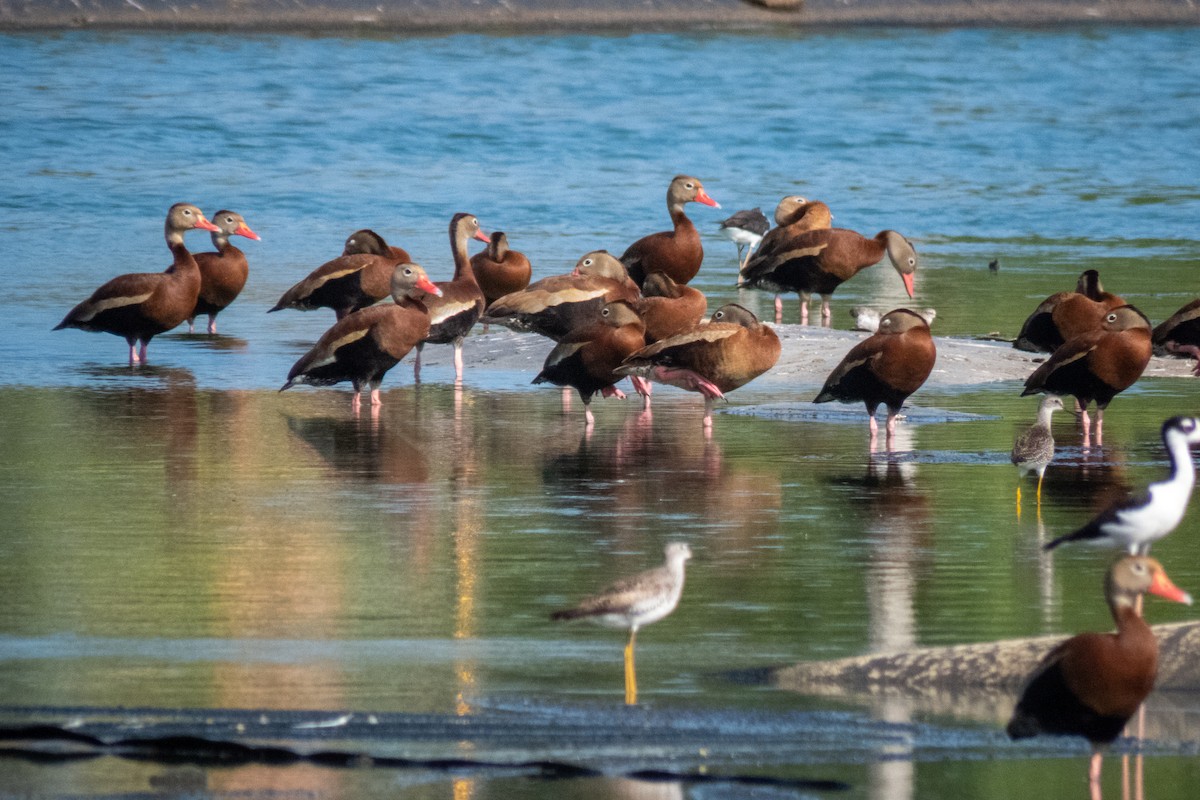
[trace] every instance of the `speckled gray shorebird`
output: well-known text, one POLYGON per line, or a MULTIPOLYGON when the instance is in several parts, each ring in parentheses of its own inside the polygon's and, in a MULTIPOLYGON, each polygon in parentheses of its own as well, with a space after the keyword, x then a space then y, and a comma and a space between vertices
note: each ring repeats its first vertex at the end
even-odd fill
POLYGON ((626 704, 635 705, 637 693, 634 660, 634 649, 636 634, 639 628, 662 619, 671 613, 677 606, 683 589, 685 574, 685 562, 693 556, 689 545, 682 542, 670 542, 664 549, 666 560, 664 565, 616 582, 599 593, 585 599, 573 608, 554 612, 550 617, 555 620, 586 619, 606 627, 629 629, 630 635, 624 654, 626 704))
POLYGON ((1037 473, 1037 506, 1040 512, 1041 492, 1045 470, 1054 457, 1055 447, 1051 426, 1051 417, 1054 411, 1063 409, 1062 397, 1055 395, 1046 395, 1040 400, 1037 421, 1016 437, 1010 456, 1012 463, 1018 468, 1019 478, 1016 493, 1017 514, 1020 515, 1021 503, 1020 479, 1031 472, 1037 473))

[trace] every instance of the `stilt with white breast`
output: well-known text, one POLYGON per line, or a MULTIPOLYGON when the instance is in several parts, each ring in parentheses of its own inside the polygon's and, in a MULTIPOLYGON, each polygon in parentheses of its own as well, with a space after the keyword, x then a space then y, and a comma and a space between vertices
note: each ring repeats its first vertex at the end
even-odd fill
POLYGON ((1150 484, 1145 492, 1114 503, 1078 530, 1052 540, 1044 548, 1049 550, 1069 541, 1085 541, 1125 548, 1132 554, 1145 555, 1153 542, 1164 537, 1178 526, 1186 511, 1195 481, 1195 469, 1189 448, 1200 443, 1200 418, 1177 416, 1167 420, 1162 426, 1162 437, 1170 461, 1170 475, 1164 480, 1150 484))
POLYGON ((551 619, 566 620, 585 618, 606 627, 630 629, 630 637, 624 652, 625 670, 625 698, 628 705, 636 704, 637 691, 634 658, 635 637, 639 628, 662 619, 671 613, 677 606, 683 589, 685 573, 685 562, 693 556, 688 544, 681 542, 667 543, 665 550, 665 565, 614 583, 603 591, 584 600, 574 608, 553 612, 551 619))

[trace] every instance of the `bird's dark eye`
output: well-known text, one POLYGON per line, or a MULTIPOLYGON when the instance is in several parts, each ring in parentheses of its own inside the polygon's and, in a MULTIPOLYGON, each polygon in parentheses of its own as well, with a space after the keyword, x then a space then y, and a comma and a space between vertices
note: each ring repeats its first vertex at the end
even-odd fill
POLYGON ((611 310, 607 308, 606 308, 601 311, 601 314, 606 317, 611 315, 611 310))
POLYGON ((192 212, 188 209, 184 208, 183 212, 185 216, 191 216, 192 212))
POLYGON ((1114 313, 1107 315, 1107 321, 1111 322, 1115 322, 1117 319, 1117 315, 1114 313))
POLYGON ((592 265, 593 261, 592 259, 586 259, 582 262, 584 266, 588 266, 592 265))

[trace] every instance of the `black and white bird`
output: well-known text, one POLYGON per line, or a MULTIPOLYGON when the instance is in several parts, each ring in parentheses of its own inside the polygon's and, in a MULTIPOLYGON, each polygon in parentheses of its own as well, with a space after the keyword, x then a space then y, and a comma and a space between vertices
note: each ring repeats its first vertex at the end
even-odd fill
POLYGON ((637 696, 634 656, 635 637, 640 627, 663 619, 676 608, 682 593, 685 575, 685 562, 693 556, 689 545, 682 542, 671 542, 664 547, 665 564, 614 583, 603 591, 580 602, 576 607, 555 612, 550 617, 555 620, 586 619, 606 627, 628 629, 631 635, 624 651, 626 704, 635 705, 637 696))
POLYGON ((738 249, 739 272, 771 226, 768 219, 758 206, 752 209, 740 210, 720 223, 720 232, 736 244, 738 249), (746 253, 743 258, 743 249, 746 253))
MULTIPOLYGON (((1037 504, 1040 509, 1042 483, 1047 466, 1054 458, 1055 446, 1051 426, 1051 417, 1054 411, 1063 409, 1062 397, 1055 395, 1044 395, 1039 404, 1037 422, 1015 438, 1010 457, 1012 462, 1018 469, 1019 479, 1033 471, 1037 476, 1037 504)), ((1017 513, 1020 514, 1021 492, 1019 481, 1016 494, 1017 513)))
POLYGON ((1189 447, 1200 444, 1200 418, 1176 416, 1163 423, 1162 437, 1170 461, 1170 475, 1164 480, 1150 484, 1145 492, 1114 503, 1078 530, 1055 539, 1044 546, 1047 551, 1069 541, 1086 541, 1125 548, 1133 555, 1146 555, 1152 543, 1164 537, 1178 526, 1187 508, 1195 481, 1195 468, 1189 447))

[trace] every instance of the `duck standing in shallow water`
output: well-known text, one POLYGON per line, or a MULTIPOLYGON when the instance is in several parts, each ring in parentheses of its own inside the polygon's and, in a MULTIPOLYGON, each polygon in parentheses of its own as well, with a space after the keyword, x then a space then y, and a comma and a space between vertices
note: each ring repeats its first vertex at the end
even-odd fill
POLYGON ((1133 306, 1125 305, 1107 312, 1100 327, 1069 339, 1056 349, 1026 380, 1022 396, 1043 392, 1060 395, 1073 395, 1078 402, 1084 447, 1092 440, 1091 422, 1087 408, 1092 401, 1096 404, 1094 444, 1102 446, 1103 413, 1114 397, 1135 383, 1148 365, 1152 354, 1150 325, 1144 315, 1133 306))
MULTIPOLYGON (((616 372, 650 381, 656 381, 701 394, 705 398, 704 428, 711 431, 713 403, 769 370, 777 363, 781 350, 781 344, 774 330, 759 321, 753 313, 738 304, 728 304, 715 311, 709 322, 642 348, 628 357, 616 372)), ((644 395, 649 406, 649 390, 644 395)))
POLYGON ((664 549, 666 561, 664 565, 614 583, 601 592, 586 599, 573 608, 555 612, 550 617, 555 620, 587 619, 606 627, 629 629, 630 636, 624 652, 626 705, 634 705, 637 701, 637 690, 634 653, 636 635, 640 627, 663 619, 675 609, 680 599, 685 580, 685 563, 693 556, 687 543, 671 542, 664 549))
POLYGON ((1083 541, 1125 548, 1132 554, 1147 554, 1152 543, 1167 535, 1179 525, 1188 507, 1195 482, 1195 469, 1190 448, 1200 443, 1200 418, 1177 416, 1164 421, 1161 434, 1169 458, 1170 470, 1167 479, 1150 484, 1145 492, 1114 503, 1081 528, 1051 541, 1044 548, 1049 550, 1067 542, 1083 541))
POLYGON ((75 328, 88 331, 110 333, 123 337, 129 346, 129 362, 131 366, 146 362, 148 343, 154 336, 172 329, 185 321, 195 307, 201 284, 199 265, 184 244, 184 232, 197 229, 215 232, 219 228, 208 221, 196 205, 178 202, 169 209, 165 224, 165 238, 174 258, 173 262, 164 272, 123 274, 112 279, 95 290, 88 299, 75 306, 54 329, 75 328))
POLYGON ((892 229, 883 231, 869 239, 854 231, 837 228, 824 228, 785 236, 771 249, 765 240, 757 255, 746 265, 745 284, 782 293, 796 292, 800 295, 801 325, 808 324, 808 306, 812 294, 817 293, 822 297, 821 312, 822 325, 829 326, 831 318, 830 300, 833 293, 840 285, 861 271, 878 263, 886 256, 901 277, 906 292, 911 299, 914 292, 914 277, 918 264, 916 251, 907 239, 892 229))
POLYGON ((373 306, 346 315, 322 335, 316 344, 293 365, 280 392, 299 384, 326 386, 349 380, 355 388, 351 406, 356 413, 360 410, 363 390, 369 391, 372 410, 381 405, 380 386, 385 374, 426 337, 430 327, 428 310, 422 301, 427 296, 436 296, 441 292, 428 278, 424 270, 416 264, 402 264, 394 269, 391 284, 394 303, 373 306))
POLYGON ((604 397, 615 396, 622 399, 624 395, 615 385, 623 376, 615 371, 627 356, 645 345, 645 326, 631 305, 624 301, 615 301, 604 305, 596 322, 578 328, 566 336, 557 344, 546 358, 543 368, 533 380, 533 384, 550 383, 558 386, 575 388, 582 398, 585 409, 585 429, 590 432, 595 422, 590 406, 593 395, 599 391, 604 397))
POLYGON ((195 307, 187 320, 190 333, 194 332, 194 319, 201 314, 206 314, 208 318, 207 332, 211 335, 217 334, 216 316, 233 302, 243 289, 248 278, 248 261, 243 251, 230 243, 230 236, 237 235, 258 241, 262 238, 251 229, 241 215, 228 210, 220 210, 212 219, 218 230, 211 233, 216 252, 198 253, 194 255, 201 274, 201 287, 195 307))
POLYGON ((1113 742, 1153 689, 1157 673, 1158 646, 1155 636, 1136 609, 1142 595, 1148 592, 1169 600, 1190 605, 1193 599, 1173 584, 1157 560, 1140 556, 1126 556, 1110 567, 1105 580, 1105 597, 1117 626, 1116 633, 1082 633, 1071 638, 1051 650, 1027 680, 1005 731, 1013 740, 1045 734, 1086 737, 1094 751, 1089 766, 1089 784, 1092 798, 1099 798, 1103 749, 1113 742))
POLYGON ((640 287, 648 274, 658 271, 666 273, 677 283, 686 284, 696 276, 704 259, 700 234, 684 212, 684 206, 691 201, 720 209, 720 205, 707 194, 701 182, 693 176, 679 175, 672 180, 667 193, 667 207, 674 226, 672 230, 651 234, 639 239, 629 246, 620 258, 634 282, 640 287))
POLYGON ((891 311, 882 318, 876 333, 854 346, 831 373, 813 403, 821 403, 837 400, 841 402, 864 402, 869 418, 870 446, 874 451, 877 440, 877 424, 874 414, 881 403, 887 406, 886 437, 887 448, 891 450, 894 441, 896 418, 906 399, 923 384, 931 372, 936 360, 936 349, 928 324, 918 312, 903 308, 891 311))
POLYGON ((458 213, 453 216, 449 225, 449 235, 455 268, 452 280, 435 283, 441 293, 427 295, 423 300, 429 310, 430 326, 428 337, 417 345, 417 353, 414 365, 414 378, 419 381, 422 351, 426 343, 452 344, 456 383, 461 383, 463 375, 463 344, 465 338, 482 314, 485 306, 484 296, 475 277, 466 244, 472 238, 487 242, 490 238, 481 229, 477 217, 467 213, 458 213))

